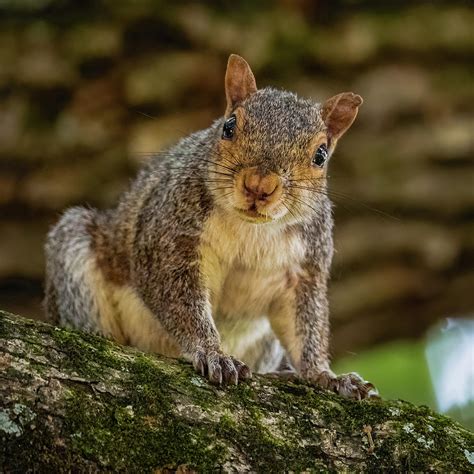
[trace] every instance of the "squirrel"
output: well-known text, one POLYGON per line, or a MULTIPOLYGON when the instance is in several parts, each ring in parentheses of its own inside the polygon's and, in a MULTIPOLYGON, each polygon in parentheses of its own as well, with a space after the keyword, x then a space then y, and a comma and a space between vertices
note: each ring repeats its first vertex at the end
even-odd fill
POLYGON ((338 94, 322 104, 300 98, 293 93, 268 87, 258 90, 251 68, 242 57, 232 54, 228 60, 225 78, 226 111, 209 128, 192 134, 149 160, 114 209, 103 212, 82 207, 68 209, 47 236, 45 306, 48 319, 57 324, 103 335, 120 343, 172 357, 183 357, 192 362, 195 369, 215 384, 235 384, 250 377, 252 373, 290 373, 349 398, 361 399, 377 395, 375 387, 354 373, 337 376, 330 370, 327 285, 333 252, 331 204, 327 193, 327 165, 339 139, 352 124, 363 101, 359 95, 349 92, 338 94))

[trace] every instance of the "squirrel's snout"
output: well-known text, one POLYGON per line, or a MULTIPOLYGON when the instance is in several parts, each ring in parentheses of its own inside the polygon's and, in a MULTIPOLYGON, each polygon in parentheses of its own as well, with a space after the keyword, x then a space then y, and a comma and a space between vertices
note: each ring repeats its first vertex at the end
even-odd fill
POLYGON ((281 187, 281 179, 275 174, 271 174, 263 176, 254 170, 247 170, 244 176, 243 183, 243 190, 246 197, 262 201, 268 200, 275 195, 279 187, 281 187))
POLYGON ((267 222, 279 218, 282 214, 282 208, 281 201, 283 193, 283 185, 281 177, 277 173, 263 171, 256 167, 243 169, 236 177, 235 192, 233 196, 233 204, 238 213, 246 220, 250 220, 253 222, 267 222))

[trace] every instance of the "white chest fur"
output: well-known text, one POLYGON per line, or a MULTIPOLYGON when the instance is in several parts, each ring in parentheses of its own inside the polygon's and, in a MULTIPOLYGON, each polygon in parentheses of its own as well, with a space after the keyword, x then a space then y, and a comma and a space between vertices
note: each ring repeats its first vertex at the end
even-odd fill
POLYGON ((227 212, 216 210, 207 220, 201 239, 204 246, 209 247, 218 257, 222 263, 228 266, 235 264, 248 268, 264 270, 273 270, 277 268, 288 268, 301 262, 305 254, 305 248, 299 234, 280 224, 274 223, 255 224, 247 222, 236 216, 232 216, 227 212))
POLYGON ((272 301, 287 291, 293 276, 300 272, 300 266, 305 254, 305 248, 300 235, 280 225, 271 223, 261 224, 253 224, 217 211, 208 219, 201 241, 201 267, 203 276, 209 290, 214 320, 221 335, 224 350, 239 356, 271 332, 266 316, 272 301))

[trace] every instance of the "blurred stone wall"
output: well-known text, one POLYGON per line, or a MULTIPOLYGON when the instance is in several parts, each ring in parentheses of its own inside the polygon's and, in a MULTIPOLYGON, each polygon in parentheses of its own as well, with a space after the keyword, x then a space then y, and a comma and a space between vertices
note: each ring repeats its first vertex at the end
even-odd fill
POLYGON ((228 53, 239 52, 251 63, 259 85, 275 85, 321 100, 344 90, 353 90, 366 98, 357 121, 342 141, 331 163, 331 188, 336 195, 336 254, 331 291, 335 349, 338 353, 393 338, 418 336, 436 319, 474 312, 474 170, 472 158, 473 102, 473 11, 468 2, 414 2, 286 1, 200 2, 3 0, 0 9, 0 307, 39 317, 44 260, 42 248, 46 231, 66 207, 79 203, 104 208, 113 204, 143 160, 193 130, 206 127, 224 111, 223 77, 228 53))

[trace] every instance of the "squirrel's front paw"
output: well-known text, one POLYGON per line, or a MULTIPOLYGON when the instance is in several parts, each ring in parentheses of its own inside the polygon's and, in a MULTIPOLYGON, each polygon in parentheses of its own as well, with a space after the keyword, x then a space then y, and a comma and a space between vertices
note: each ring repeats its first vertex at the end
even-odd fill
POLYGON ((348 398, 359 400, 367 398, 380 398, 377 390, 372 383, 365 381, 356 373, 348 373, 337 376, 331 370, 325 370, 315 376, 311 377, 311 380, 321 387, 332 391, 348 398))
POLYGON ((251 371, 247 365, 240 361, 232 357, 217 351, 208 351, 198 350, 193 358, 193 365, 196 371, 209 379, 212 383, 219 384, 233 384, 237 385, 239 380, 244 380, 251 377, 251 371))

